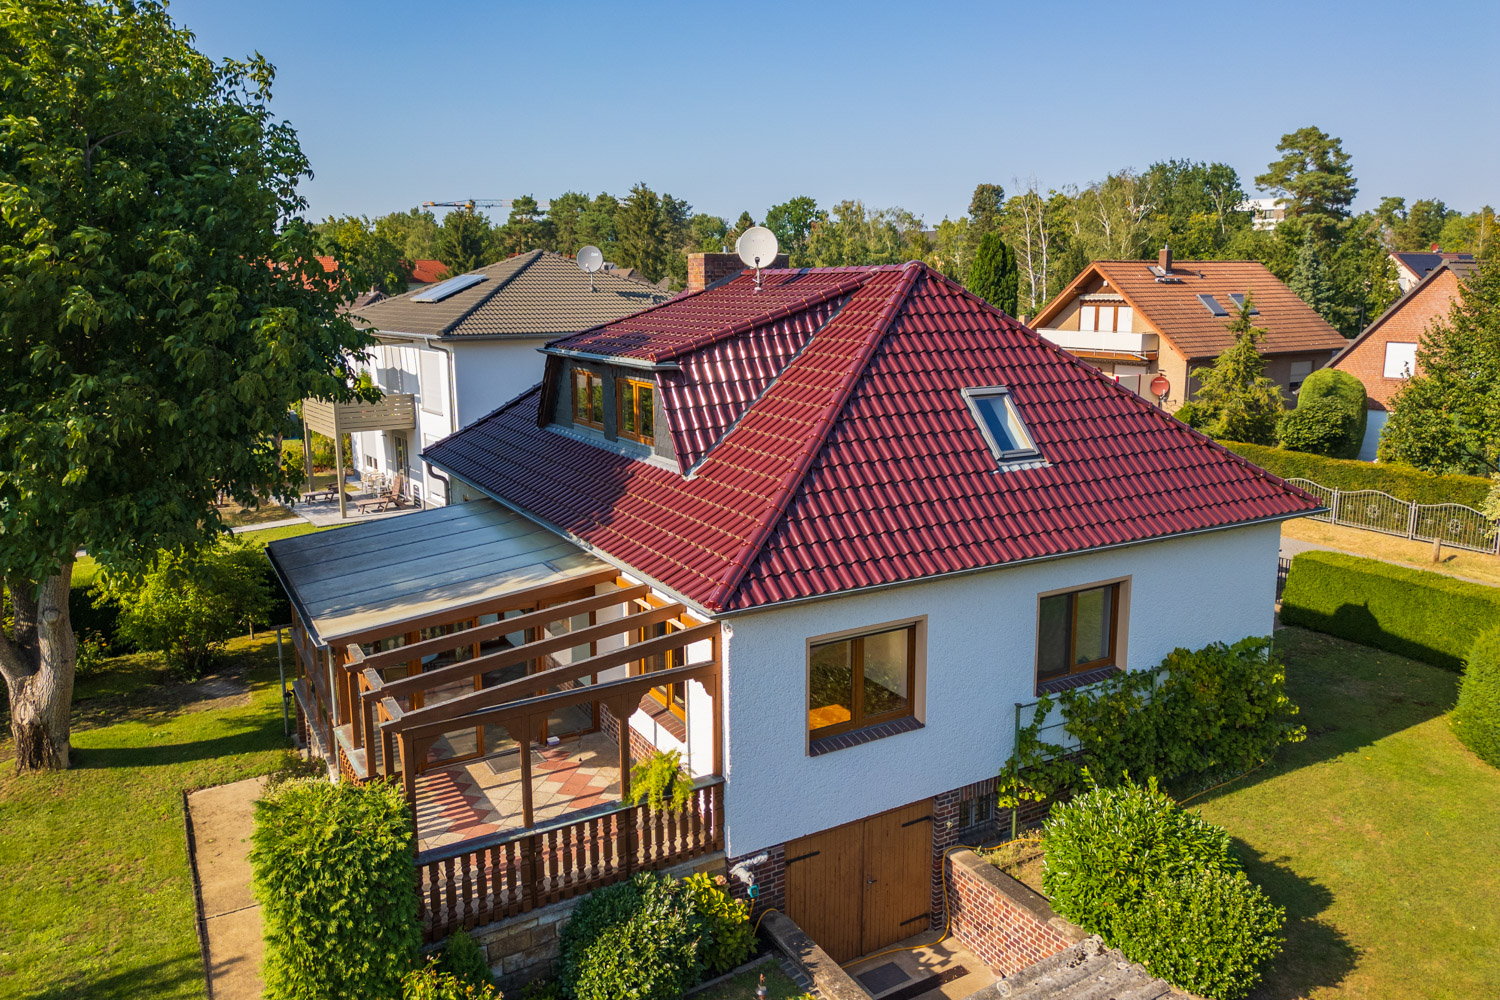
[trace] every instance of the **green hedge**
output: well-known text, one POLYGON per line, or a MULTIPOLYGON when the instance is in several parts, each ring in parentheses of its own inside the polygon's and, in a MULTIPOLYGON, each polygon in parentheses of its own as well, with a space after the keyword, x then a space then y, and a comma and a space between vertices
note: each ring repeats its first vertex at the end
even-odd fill
POLYGON ((1442 575, 1334 552, 1308 551, 1294 557, 1282 599, 1281 622, 1298 625, 1447 668, 1458 670, 1480 632, 1500 620, 1500 589, 1442 575))
POLYGON ((1468 654, 1456 706, 1451 716, 1451 721, 1458 738, 1482 759, 1500 768, 1500 627, 1485 633, 1478 638, 1468 654))
POLYGON ((1344 490, 1378 490, 1408 501, 1425 504, 1458 503, 1478 509, 1487 495, 1491 484, 1485 478, 1459 475, 1439 475, 1395 463, 1375 463, 1329 458, 1309 453, 1223 440, 1224 446, 1279 477, 1310 479, 1328 488, 1344 490))

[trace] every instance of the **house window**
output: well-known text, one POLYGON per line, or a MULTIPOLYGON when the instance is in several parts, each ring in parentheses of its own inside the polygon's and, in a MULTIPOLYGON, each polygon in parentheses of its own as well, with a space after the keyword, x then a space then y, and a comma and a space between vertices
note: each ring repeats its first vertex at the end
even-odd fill
POLYGON ((1410 377, 1415 371, 1417 343, 1389 342, 1385 346, 1384 377, 1401 379, 1410 377))
POLYGON ((1302 384, 1312 371, 1312 363, 1308 361, 1292 361, 1290 365, 1289 389, 1294 394, 1299 391, 1302 384))
POLYGON ((1039 598, 1038 622, 1037 677, 1039 683, 1093 670, 1117 665, 1120 583, 1113 583, 1039 598))
POLYGON ((980 429, 996 458, 1002 462, 1035 457, 1040 454, 1022 419, 1008 387, 967 388, 963 390, 964 397, 980 429))
POLYGON ((575 424, 591 427, 602 430, 604 417, 603 382, 600 376, 588 370, 577 368, 572 371, 573 385, 573 420, 575 424))
POLYGON ((419 364, 419 390, 421 398, 421 405, 424 412, 440 415, 444 412, 444 401, 445 390, 442 358, 437 351, 423 350, 418 352, 419 364))
POLYGON ((916 651, 916 625, 912 625, 811 645, 809 665, 809 730, 814 739, 913 715, 916 651))
POLYGON ((617 435, 650 446, 654 441, 654 384, 633 379, 621 379, 616 381, 617 399, 617 435))
MULTIPOLYGON (((686 708, 686 681, 651 688, 650 697, 671 712, 678 719, 685 720, 686 708)), ((646 673, 671 669, 683 665, 678 661, 679 651, 670 650, 647 657, 641 661, 641 672, 646 673)), ((666 622, 640 629, 639 640, 644 641, 669 634, 669 626, 666 622)))

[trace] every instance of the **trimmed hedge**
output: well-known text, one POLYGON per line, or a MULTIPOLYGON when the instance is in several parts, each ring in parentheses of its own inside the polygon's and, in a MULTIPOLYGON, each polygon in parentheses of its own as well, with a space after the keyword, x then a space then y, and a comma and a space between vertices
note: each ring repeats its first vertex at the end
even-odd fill
POLYGON ((420 936, 416 897, 412 818, 399 786, 385 783, 358 785, 313 778, 289 781, 270 787, 256 805, 250 857, 256 898, 262 905, 265 951, 262 969, 267 1000, 323 1000, 330 997, 392 998, 401 995, 403 980, 414 967, 420 936))
POLYGON ((1282 479, 1299 478, 1310 479, 1327 488, 1343 490, 1378 490, 1407 501, 1425 504, 1458 503, 1478 509, 1487 496, 1491 483, 1482 477, 1432 474, 1409 466, 1393 463, 1373 463, 1325 457, 1308 453, 1230 441, 1220 441, 1226 447, 1282 479))
POLYGON ((1338 369, 1324 368, 1310 373, 1300 387, 1297 406, 1283 415, 1278 428, 1278 436, 1284 448, 1344 459, 1357 459, 1365 434, 1368 417, 1366 389, 1357 377, 1338 369))
POLYGON ((1500 619, 1500 589, 1437 574, 1335 552, 1311 551, 1298 554, 1293 560, 1282 600, 1281 619, 1284 624, 1301 626, 1450 669, 1459 669, 1479 634, 1500 619))
POLYGON ((1481 634, 1469 652, 1455 708, 1450 716, 1457 737, 1478 756, 1495 767, 1500 767, 1500 627, 1481 634))

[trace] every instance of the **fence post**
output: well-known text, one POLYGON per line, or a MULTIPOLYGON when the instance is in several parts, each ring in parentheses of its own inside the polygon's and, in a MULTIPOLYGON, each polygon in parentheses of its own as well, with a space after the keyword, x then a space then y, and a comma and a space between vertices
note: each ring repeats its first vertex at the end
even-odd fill
POLYGON ((1335 487, 1332 491, 1329 519, 1330 523, 1334 524, 1338 524, 1338 516, 1339 500, 1341 495, 1341 491, 1335 487))
MULTIPOLYGON (((1012 769, 1012 795, 1016 794, 1018 771, 1018 763, 1017 758, 1019 747, 1019 733, 1022 703, 1015 703, 1015 722, 1013 730, 1013 751, 1011 763, 1012 769)), ((1018 817, 1019 805, 1012 805, 1011 839, 1015 840, 1018 835, 1018 817)))
POLYGON ((1418 504, 1411 502, 1410 507, 1408 530, 1408 539, 1415 539, 1415 533, 1417 522, 1418 504))

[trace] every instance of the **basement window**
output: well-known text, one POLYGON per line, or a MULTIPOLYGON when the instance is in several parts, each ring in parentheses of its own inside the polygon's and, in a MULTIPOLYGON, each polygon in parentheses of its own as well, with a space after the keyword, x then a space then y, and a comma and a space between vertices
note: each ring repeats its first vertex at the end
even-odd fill
POLYGON ((1038 457, 1040 453, 1019 413, 1008 386, 963 389, 964 398, 995 458, 1002 463, 1038 457))

